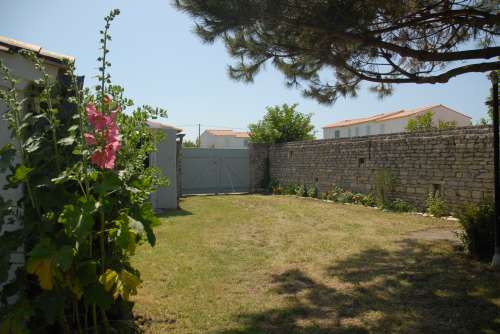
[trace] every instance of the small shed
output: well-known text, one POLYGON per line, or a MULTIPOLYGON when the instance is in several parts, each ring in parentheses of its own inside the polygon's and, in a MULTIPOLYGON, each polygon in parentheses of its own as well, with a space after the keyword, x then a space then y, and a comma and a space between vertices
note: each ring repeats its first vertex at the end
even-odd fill
POLYGON ((158 144, 157 151, 151 154, 149 158, 149 162, 150 166, 155 166, 160 168, 165 176, 169 179, 169 185, 158 189, 151 197, 152 203, 155 210, 160 211, 177 208, 179 203, 179 198, 180 192, 178 188, 179 186, 178 182, 180 169, 180 151, 178 147, 182 145, 182 130, 173 126, 157 121, 149 121, 148 122, 150 127, 164 133, 165 139, 158 144))

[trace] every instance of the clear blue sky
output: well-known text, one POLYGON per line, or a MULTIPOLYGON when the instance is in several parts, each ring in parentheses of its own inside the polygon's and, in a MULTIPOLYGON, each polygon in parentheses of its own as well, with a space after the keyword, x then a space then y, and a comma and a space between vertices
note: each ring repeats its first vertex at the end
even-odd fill
POLYGON ((260 73, 253 84, 246 84, 230 80, 225 69, 232 61, 221 43, 206 46, 192 32, 193 22, 187 15, 174 9, 170 0, 79 0, 52 0, 48 1, 32 0, 0 0, 0 35, 40 45, 49 50, 76 56, 78 73, 86 76, 86 84, 92 84, 97 65, 99 31, 103 24, 103 17, 113 8, 119 8, 122 12, 113 25, 110 59, 112 63, 111 73, 115 83, 125 86, 127 95, 138 104, 148 104, 165 108, 170 112, 167 122, 184 129, 189 139, 195 139, 197 132, 196 124, 201 123, 203 128, 224 128, 245 129, 248 124, 262 118, 266 106, 287 103, 299 103, 300 112, 314 113, 313 120, 318 136, 322 136, 321 127, 338 120, 440 103, 467 114, 476 120, 487 115, 484 103, 489 91, 489 82, 484 74, 470 74, 453 79, 446 85, 409 85, 397 86, 394 94, 390 97, 380 100, 366 89, 362 90, 356 99, 342 99, 332 106, 319 105, 315 101, 303 98, 299 90, 285 88, 283 76, 270 66, 260 73))

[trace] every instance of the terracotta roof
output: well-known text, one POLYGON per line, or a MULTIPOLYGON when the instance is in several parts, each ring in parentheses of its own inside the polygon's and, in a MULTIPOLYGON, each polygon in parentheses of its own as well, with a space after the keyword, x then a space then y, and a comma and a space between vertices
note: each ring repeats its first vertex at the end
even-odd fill
POLYGON ((147 124, 152 128, 164 128, 175 129, 177 133, 182 132, 183 130, 174 126, 170 125, 161 122, 149 120, 148 119, 147 124))
POLYGON ((354 125, 359 124, 367 123, 372 121, 377 122, 402 118, 411 116, 422 112, 429 111, 437 107, 443 107, 454 112, 470 119, 471 117, 456 111, 441 104, 437 104, 439 105, 434 105, 423 107, 407 110, 400 110, 395 112, 378 114, 374 116, 349 120, 345 120, 341 121, 328 125, 322 128, 334 128, 354 125))
POLYGON ((56 63, 62 64, 65 59, 71 62, 76 61, 74 57, 54 52, 44 49, 40 46, 23 42, 10 38, 0 35, 0 51, 10 52, 14 52, 20 49, 28 50, 34 52, 43 58, 56 63))
POLYGON ((332 128, 348 126, 365 123, 387 115, 382 113, 383 114, 378 114, 374 116, 367 117, 355 119, 351 119, 339 121, 323 127, 324 128, 332 128))
POLYGON ((231 130, 224 130, 212 129, 208 129, 204 131, 207 132, 209 134, 216 136, 230 136, 238 138, 249 138, 249 136, 248 132, 243 132, 241 131, 239 132, 231 130))

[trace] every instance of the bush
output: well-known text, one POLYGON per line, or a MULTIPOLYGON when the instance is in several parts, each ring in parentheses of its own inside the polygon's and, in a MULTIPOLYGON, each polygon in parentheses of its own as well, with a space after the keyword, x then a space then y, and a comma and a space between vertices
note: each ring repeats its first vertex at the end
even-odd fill
POLYGON ((390 196, 394 191, 397 184, 397 180, 390 170, 385 169, 377 171, 374 178, 374 187, 376 202, 377 206, 381 208, 390 208, 391 202, 390 196))
POLYGON ((273 194, 277 195, 282 193, 282 188, 280 184, 277 180, 271 180, 268 187, 268 192, 270 192, 273 194))
POLYGON ((295 195, 295 190, 297 187, 297 185, 292 183, 293 184, 289 184, 282 187, 282 193, 286 195, 295 195))
POLYGON ((391 203, 390 208, 390 210, 398 212, 412 212, 416 211, 416 207, 407 202, 401 199, 397 198, 391 203))
POLYGON ((327 199, 337 202, 339 202, 339 197, 342 196, 345 191, 344 189, 338 186, 333 186, 332 190, 329 194, 329 198, 327 199))
POLYGON ((371 193, 366 195, 361 199, 361 204, 367 206, 373 207, 376 206, 376 203, 374 198, 372 194, 371 193))
POLYGON ((318 196, 318 190, 316 186, 314 185, 312 185, 307 188, 307 196, 313 198, 317 198, 318 196))
POLYGON ((436 217, 441 217, 447 215, 448 213, 445 201, 442 198, 439 193, 439 192, 434 193, 436 194, 429 193, 429 194, 426 201, 427 211, 429 213, 436 217))
POLYGON ((462 226, 463 230, 459 236, 464 246, 471 255, 481 260, 490 260, 494 252, 494 233, 495 215, 494 204, 492 200, 486 200, 477 205, 467 205, 459 214, 459 222, 462 226))
POLYGON ((298 185, 295 189, 295 195, 303 197, 306 197, 307 195, 307 190, 305 186, 306 185, 298 185))

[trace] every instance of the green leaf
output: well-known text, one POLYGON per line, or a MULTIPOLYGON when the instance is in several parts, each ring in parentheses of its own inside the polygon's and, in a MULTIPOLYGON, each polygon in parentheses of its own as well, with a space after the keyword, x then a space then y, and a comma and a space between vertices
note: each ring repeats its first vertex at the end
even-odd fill
POLYGON ((68 132, 73 132, 77 130, 78 130, 79 126, 80 125, 73 125, 68 128, 68 132))
POLYGON ((5 144, 0 150, 0 173, 4 173, 5 172, 11 167, 15 157, 16 153, 16 151, 12 144, 5 144))
POLYGON ((27 153, 32 153, 36 151, 40 148, 42 139, 43 138, 39 137, 32 136, 27 139, 23 146, 27 153))
POLYGON ((29 174, 33 169, 34 168, 30 168, 23 165, 19 165, 15 170, 14 175, 11 176, 9 180, 14 183, 20 183, 26 181, 29 174))
POLYGON ((155 215, 151 205, 146 204, 141 207, 140 214, 140 218, 142 222, 147 239, 150 245, 154 247, 156 240, 152 227, 160 224, 159 220, 155 215))
POLYGON ((66 229, 69 234, 75 236, 78 241, 83 241, 91 232, 95 222, 93 217, 96 207, 96 203, 93 199, 89 199, 80 204, 82 206, 76 206, 71 204, 65 205, 63 211, 59 217, 58 220, 59 223, 66 225, 66 229))
POLYGON ((98 192, 101 197, 105 197, 110 193, 114 191, 119 190, 121 186, 121 181, 118 176, 118 175, 112 172, 104 172, 103 174, 102 181, 93 188, 98 192))
POLYGON ((72 247, 68 245, 62 246, 58 253, 58 263, 63 271, 68 271, 70 268, 73 261, 74 253, 74 251, 72 247))
POLYGON ((45 238, 41 238, 39 242, 37 243, 29 254, 32 259, 44 259, 49 258, 55 255, 56 251, 56 249, 52 242, 49 238, 43 237, 45 238))
POLYGON ((72 145, 75 141, 75 137, 73 136, 68 136, 70 137, 63 138, 58 141, 58 143, 64 146, 68 146, 72 145))

